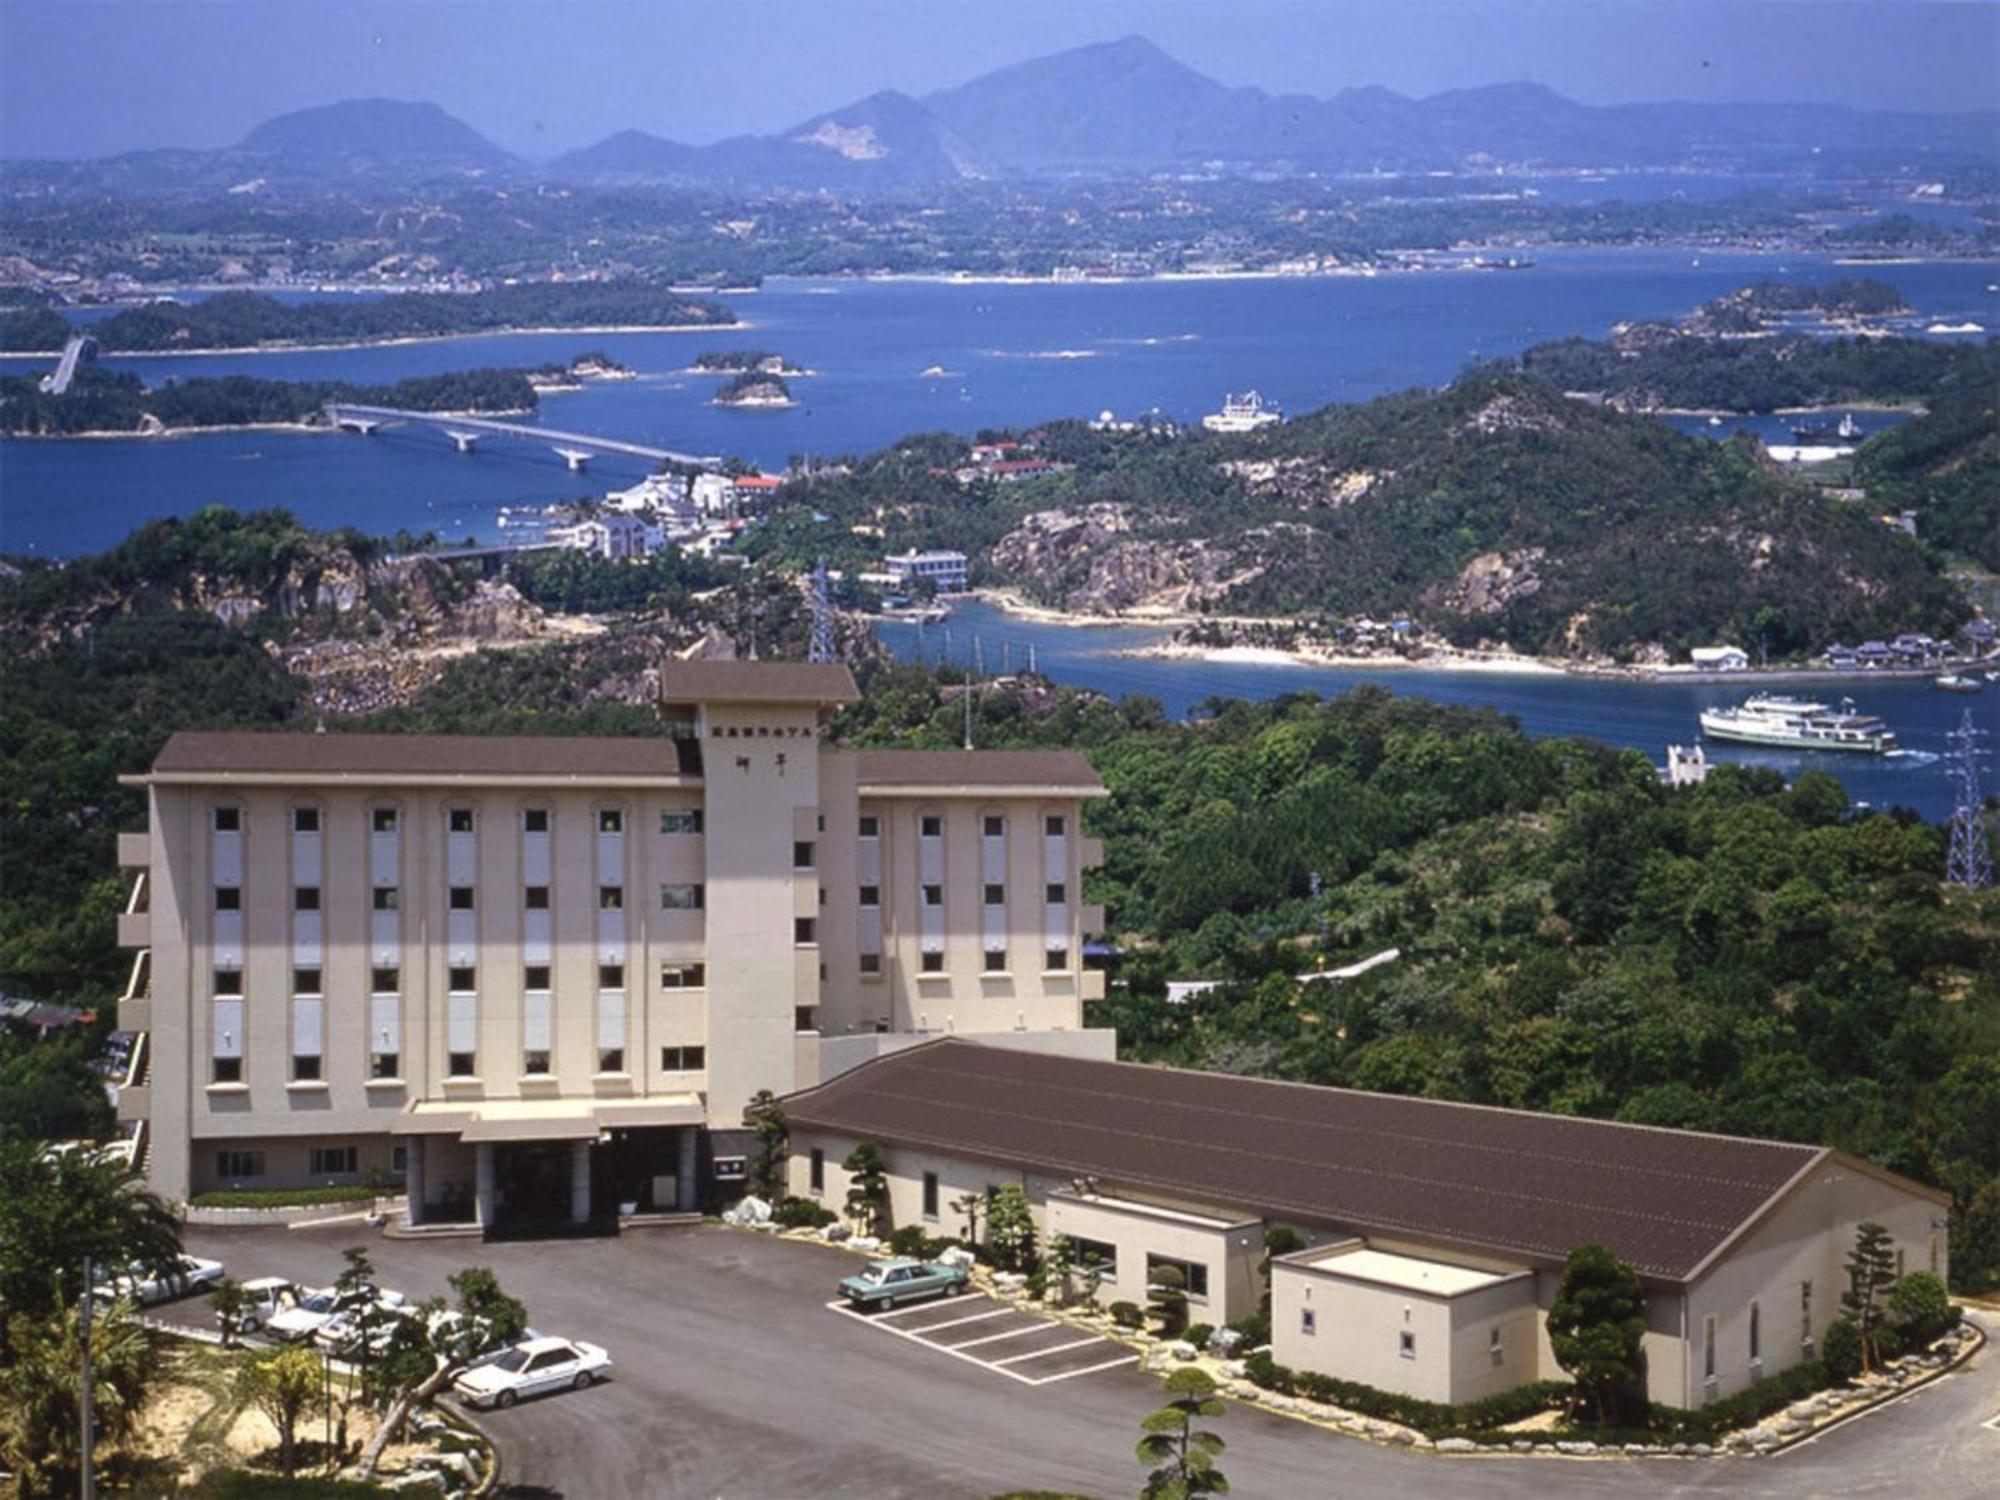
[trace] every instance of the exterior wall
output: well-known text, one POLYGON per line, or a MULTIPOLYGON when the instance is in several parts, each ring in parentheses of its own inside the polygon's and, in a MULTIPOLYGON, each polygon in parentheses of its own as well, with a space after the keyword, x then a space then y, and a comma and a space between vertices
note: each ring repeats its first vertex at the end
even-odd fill
POLYGON ((191 1193, 236 1187, 259 1188, 280 1185, 344 1186, 362 1184, 401 1174, 393 1168, 393 1153, 402 1146, 384 1133, 345 1136, 332 1133, 307 1137, 233 1137, 225 1141, 192 1143, 191 1156, 191 1193), (351 1173, 313 1173, 312 1152, 317 1148, 354 1146, 356 1154, 356 1170, 351 1173), (257 1153, 263 1157, 264 1173, 255 1177, 224 1175, 220 1156, 226 1150, 232 1153, 257 1153))
POLYGON ((1873 1220, 1888 1229, 1907 1270, 1934 1270, 1943 1278, 1948 1272, 1944 1206, 1836 1159, 1827 1161, 1689 1290, 1682 1402, 1691 1406, 1735 1393, 1762 1375, 1773 1375, 1807 1357, 1803 1340, 1808 1331, 1816 1344, 1839 1311, 1839 1298, 1847 1283, 1844 1263, 1860 1223, 1873 1220), (1703 1375, 1705 1325, 1711 1316, 1716 1322, 1716 1380, 1710 1390, 1703 1375), (1761 1365, 1753 1368, 1749 1355, 1750 1307, 1759 1306, 1761 1365), (1811 1329, 1802 1327, 1801 1283, 1812 1282, 1811 1329))
POLYGON ((1147 1256, 1157 1255, 1203 1265, 1207 1271, 1208 1293, 1189 1297, 1189 1321, 1221 1325, 1254 1313, 1261 1296, 1258 1272, 1263 1253, 1263 1222, 1255 1219, 1222 1227, 1180 1222, 1128 1208, 1115 1200, 1083 1200, 1057 1193, 1044 1206, 1047 1231, 1109 1243, 1116 1247, 1115 1277, 1106 1277, 1097 1300, 1105 1304, 1125 1299, 1143 1306, 1147 1299, 1147 1256))

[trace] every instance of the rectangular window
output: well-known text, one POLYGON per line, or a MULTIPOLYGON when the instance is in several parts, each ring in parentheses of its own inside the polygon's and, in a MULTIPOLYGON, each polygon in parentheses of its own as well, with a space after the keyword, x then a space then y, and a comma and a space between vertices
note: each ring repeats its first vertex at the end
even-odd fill
POLYGON ((1159 1269, 1170 1266, 1180 1271, 1184 1279, 1186 1290, 1190 1298, 1206 1298, 1208 1294, 1208 1268, 1206 1264, 1149 1254, 1146 1261, 1148 1286, 1154 1284, 1155 1274, 1159 1269))
POLYGON ((469 834, 475 831, 475 821, 473 809, 468 808, 453 808, 448 811, 447 819, 449 833, 469 834))
POLYGON ((322 970, 317 967, 295 967, 292 971, 292 992, 296 995, 318 995, 322 993, 322 970))
POLYGON ((238 832, 241 827, 241 810, 232 806, 216 807, 213 813, 213 827, 215 832, 238 832))
POLYGON ((604 1074, 622 1073, 624 1069, 624 1051, 622 1047, 599 1048, 598 1057, 598 1072, 604 1074))
POLYGON ((523 832, 531 834, 547 834, 550 828, 550 819, 549 810, 542 808, 531 808, 523 811, 523 832))
POLYGON ((618 911, 623 909, 623 887, 616 885, 600 886, 598 896, 600 911, 618 911))
POLYGON ((526 910, 548 910, 550 903, 550 894, 548 886, 529 886, 524 889, 524 905, 526 910))
POLYGON ((1000 906, 1005 904, 1005 894, 1004 885, 999 883, 986 883, 983 888, 983 901, 986 906, 1000 906))
POLYGON ((216 911, 236 911, 241 909, 241 891, 239 887, 227 886, 215 888, 214 902, 216 911))
POLYGON ((879 886, 873 885, 863 885, 859 887, 858 904, 864 908, 873 908, 880 906, 880 893, 879 886))
POLYGON ((1301 1319, 1300 1332, 1306 1336, 1316 1336, 1316 1311, 1311 1307, 1301 1308, 1301 1319))
POLYGON ((824 1192, 825 1180, 825 1165, 823 1148, 813 1147, 810 1152, 809 1165, 809 1191, 816 1195, 824 1192))
POLYGON ((864 953, 859 956, 859 973, 866 975, 877 975, 881 972, 880 961, 880 953, 864 953))
POLYGON ((873 815, 864 815, 858 818, 858 836, 862 838, 878 838, 880 833, 878 817, 873 815))
POLYGON ((922 1216, 926 1221, 935 1222, 939 1216, 939 1180, 936 1172, 924 1172, 922 1180, 922 1216))
POLYGON ((698 962, 670 962, 662 964, 660 985, 664 988, 694 988, 705 986, 705 965, 698 962))
POLYGON ((942 952, 926 951, 921 955, 921 973, 941 973, 944 969, 944 956, 942 952))
POLYGON ((796 944, 812 944, 816 942, 816 919, 808 917, 795 917, 794 922, 794 940, 796 944))
POLYGON ((393 1079, 399 1077, 400 1056, 396 1052, 378 1052, 371 1055, 371 1076, 376 1079, 393 1079))
POLYGON ((1809 1346, 1813 1343, 1813 1284, 1811 1280, 1805 1280, 1800 1283, 1800 1302, 1801 1340, 1802 1344, 1809 1346))
POLYGON ((372 889, 372 905, 374 910, 383 911, 397 910, 399 906, 399 888, 392 886, 377 886, 372 889))
POLYGON ((1703 1377, 1706 1382, 1713 1382, 1716 1378, 1716 1320, 1712 1315, 1704 1319, 1703 1342, 1703 1377))
POLYGON ((1749 1358, 1752 1364, 1761 1363, 1761 1311, 1759 1303, 1752 1301, 1749 1311, 1748 1346, 1749 1358))
POLYGON ((807 1033, 817 1030, 817 1007, 812 1005, 795 1005, 795 1032, 807 1033))
POLYGON ((315 912, 320 910, 321 889, 314 886, 301 886, 294 889, 294 910, 300 912, 315 912))
POLYGON ((318 832, 320 828, 319 810, 314 807, 298 807, 293 810, 293 823, 295 832, 304 833, 318 832))
POLYGON ((395 967, 372 967, 371 972, 371 993, 392 994, 399 992, 399 969, 395 967))
POLYGON ((394 808, 377 808, 372 810, 371 819, 372 830, 377 833, 391 833, 396 831, 398 824, 398 814, 394 808))
POLYGON ((926 884, 921 887, 922 904, 926 907, 941 907, 943 903, 942 885, 936 884, 926 884))
POLYGON ((1045 834, 1050 837, 1063 837, 1066 830, 1066 818, 1062 815, 1048 815, 1045 820, 1045 834))
POLYGON ((1406 1359, 1415 1359, 1417 1351, 1415 1331, 1405 1329, 1399 1331, 1399 1356, 1406 1359))
POLYGON ((816 847, 814 841, 795 841, 793 851, 793 868, 799 870, 808 870, 815 867, 816 847))
POLYGON ((296 1082, 312 1082, 319 1081, 321 1077, 321 1059, 318 1054, 310 1055, 294 1055, 292 1062, 292 1079, 296 1082))
POLYGON ((535 1076, 544 1076, 550 1073, 550 1053, 546 1050, 532 1050, 524 1052, 523 1069, 524 1075, 535 1076))
POLYGON ((238 1179, 264 1176, 264 1157, 262 1151, 222 1150, 217 1153, 217 1177, 225 1179, 238 1179))
POLYGON ((471 966, 455 966, 448 969, 448 987, 452 992, 469 993, 476 990, 476 968, 471 966))
POLYGON ((942 818, 938 815, 925 815, 920 820, 920 828, 921 836, 927 838, 936 838, 942 836, 942 818))
POLYGON ((407 1171, 408 1161, 408 1146, 399 1144, 391 1146, 391 1172, 401 1175, 407 1171))
POLYGON ((669 1046, 661 1048, 661 1071, 701 1071, 705 1066, 705 1046, 669 1046))
POLYGON ((1116 1244, 1082 1237, 1072 1237, 1071 1241, 1074 1264, 1081 1270, 1096 1266, 1104 1282, 1116 1282, 1118 1255, 1116 1244))
POLYGON ((1050 947, 1045 950, 1045 970, 1049 972, 1067 971, 1069 965, 1069 953, 1066 947, 1050 947))
POLYGON ((530 965, 524 967, 524 989, 531 991, 546 991, 550 989, 551 970, 549 965, 530 965))
POLYGON ((699 884, 670 884, 661 886, 661 906, 667 910, 701 910, 704 905, 704 887, 699 884))
POLYGON ((310 1172, 312 1176, 351 1175, 358 1171, 358 1148, 352 1145, 333 1147, 316 1147, 310 1149, 310 1172))
POLYGON ((624 988, 624 968, 623 964, 607 963, 599 964, 598 983, 600 989, 618 990, 624 988))
POLYGON ((475 1054, 471 1052, 453 1052, 448 1055, 448 1077, 476 1077, 475 1054))
POLYGON ((1049 905, 1063 905, 1066 901, 1066 886, 1062 883, 1048 883, 1045 888, 1045 902, 1049 905))
POLYGON ((983 969, 988 972, 1000 972, 1006 970, 1007 955, 1004 950, 988 949, 983 952, 983 969))
POLYGON ((216 968, 213 974, 213 994, 219 996, 241 996, 243 992, 242 970, 233 968, 216 968))
POLYGON ((664 810, 660 815, 660 833, 674 835, 692 835, 703 833, 703 810, 698 808, 664 810))
POLYGON ((1003 837, 1005 832, 1005 821, 1003 817, 998 815, 986 815, 983 820, 983 834, 987 837, 1003 837))
POLYGON ((622 811, 613 809, 600 810, 598 817, 598 829, 599 833, 617 834, 623 831, 622 811))
POLYGON ((475 901, 474 887, 469 886, 454 886, 449 888, 448 904, 451 910, 470 911, 474 909, 475 901))
POLYGON ((212 1082, 222 1084, 230 1084, 242 1082, 242 1057, 217 1057, 212 1059, 212 1082))

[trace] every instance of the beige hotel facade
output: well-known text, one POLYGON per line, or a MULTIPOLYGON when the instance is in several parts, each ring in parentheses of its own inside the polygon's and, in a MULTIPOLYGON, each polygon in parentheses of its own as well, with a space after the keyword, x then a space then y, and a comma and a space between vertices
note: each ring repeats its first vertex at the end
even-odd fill
POLYGON ((1081 903, 1080 877, 1100 852, 1079 830, 1083 805, 1104 790, 1082 756, 1070 752, 864 751, 825 745, 827 720, 857 692, 844 666, 795 663, 672 662, 661 672, 665 736, 621 739, 246 733, 177 733, 144 776, 149 826, 121 837, 120 862, 136 872, 119 939, 137 951, 119 1026, 138 1035, 120 1116, 140 1123, 140 1155, 152 1186, 176 1199, 223 1187, 406 1184, 413 1223, 472 1222, 493 1230, 692 1210, 740 1176, 749 1150, 742 1109, 759 1089, 785 1095, 924 1038, 957 1033, 1080 1057, 1110 1057, 1111 1034, 1082 1028, 1082 1002, 1101 993, 1102 975, 1080 961, 1102 913, 1081 903))

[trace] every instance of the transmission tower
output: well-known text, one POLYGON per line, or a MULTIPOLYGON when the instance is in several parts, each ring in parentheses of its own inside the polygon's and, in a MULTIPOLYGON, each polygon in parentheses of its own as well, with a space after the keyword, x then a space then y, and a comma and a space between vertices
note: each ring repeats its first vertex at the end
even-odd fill
POLYGON ((1953 779, 1955 792, 1947 866, 1947 883, 1969 890, 1983 889, 1993 882, 1993 864, 1980 784, 1980 741, 1988 731, 1975 727, 1973 715, 1970 709, 1965 711, 1959 728, 1946 736, 1950 748, 1946 757, 1946 769, 1953 779))
POLYGON ((815 663, 831 663, 838 659, 833 612, 825 563, 822 557, 816 563, 811 576, 811 606, 812 628, 808 660, 815 663))

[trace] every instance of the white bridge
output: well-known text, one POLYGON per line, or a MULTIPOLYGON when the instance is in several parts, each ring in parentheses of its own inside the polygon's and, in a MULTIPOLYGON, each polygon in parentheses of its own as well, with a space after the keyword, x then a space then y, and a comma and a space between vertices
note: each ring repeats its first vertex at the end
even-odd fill
POLYGON ((329 403, 324 410, 329 421, 341 428, 367 435, 389 425, 413 425, 434 428, 446 434, 461 453, 471 454, 482 437, 516 438, 544 444, 563 457, 570 471, 582 471, 592 456, 607 455, 637 458, 653 463, 671 462, 702 468, 718 467, 721 459, 711 456, 697 456, 625 441, 563 431, 529 424, 345 403, 329 403))

